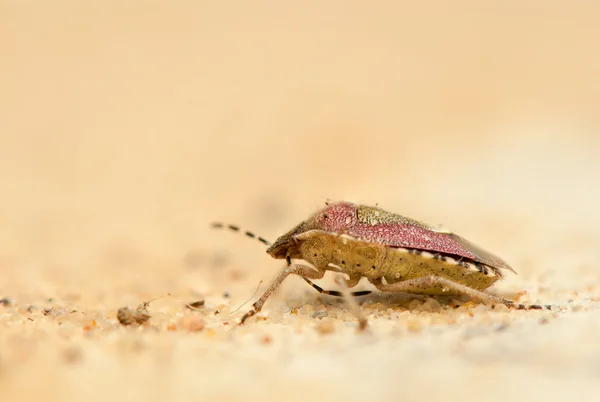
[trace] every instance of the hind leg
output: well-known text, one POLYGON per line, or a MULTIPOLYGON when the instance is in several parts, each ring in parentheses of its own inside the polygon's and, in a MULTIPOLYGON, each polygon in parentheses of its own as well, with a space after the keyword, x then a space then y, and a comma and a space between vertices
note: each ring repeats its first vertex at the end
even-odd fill
POLYGON ((522 304, 517 304, 509 300, 483 292, 441 277, 433 276, 426 276, 389 284, 383 284, 380 279, 371 282, 381 291, 388 292, 397 292, 422 294, 424 290, 434 288, 451 290, 468 296, 473 299, 485 304, 491 305, 498 304, 503 304, 510 308, 525 309, 541 309, 543 306, 535 305, 531 305, 527 306, 522 304))

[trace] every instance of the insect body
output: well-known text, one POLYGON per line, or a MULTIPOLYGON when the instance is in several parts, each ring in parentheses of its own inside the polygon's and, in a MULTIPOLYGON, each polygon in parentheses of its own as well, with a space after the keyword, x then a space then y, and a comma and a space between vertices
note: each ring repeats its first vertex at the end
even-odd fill
MULTIPOLYGON (((400 292, 427 295, 467 295, 486 304, 500 304, 521 309, 542 309, 537 305, 526 306, 483 292, 501 278, 506 271, 516 272, 504 261, 453 233, 439 230, 420 222, 373 207, 340 202, 328 205, 276 240, 266 251, 273 257, 286 260, 287 265, 243 318, 242 322, 259 312, 266 301, 289 274, 299 275, 320 292, 340 296, 340 292, 323 290, 310 280, 322 278, 326 271, 335 271, 347 275, 345 285, 351 289, 365 276, 378 290, 386 292, 400 292), (291 260, 302 260, 309 264, 296 263, 291 260)), ((371 292, 354 292, 355 296, 371 292)), ((255 237, 252 233, 246 232, 250 237, 255 237)), ((237 226, 228 226, 237 231, 237 226)), ((263 243, 268 244, 264 239, 259 238, 263 243)))

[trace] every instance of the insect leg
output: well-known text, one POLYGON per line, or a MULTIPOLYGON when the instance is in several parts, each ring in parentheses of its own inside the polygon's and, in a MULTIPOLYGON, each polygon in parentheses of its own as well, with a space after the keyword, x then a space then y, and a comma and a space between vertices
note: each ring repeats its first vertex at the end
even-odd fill
POLYGON ((368 322, 361 312, 360 308, 353 295, 356 293, 362 293, 358 292, 351 293, 343 276, 339 275, 336 279, 336 283, 339 285, 342 290, 341 294, 342 294, 350 312, 356 317, 359 323, 359 331, 363 331, 367 328, 368 322))
POLYGON ((287 265, 276 278, 262 295, 253 305, 252 309, 242 317, 240 325, 244 323, 249 318, 259 312, 266 301, 270 296, 290 274, 294 274, 312 279, 322 279, 326 271, 319 271, 307 266, 298 264, 292 264, 289 256, 287 259, 287 265))
MULTIPOLYGON (((311 286, 320 293, 323 294, 339 297, 344 297, 344 294, 342 292, 330 290, 325 290, 308 279, 304 277, 301 279, 303 279, 311 286)), ((365 290, 367 291, 357 291, 350 293, 353 296, 363 296, 372 293, 372 291, 371 291, 365 290)), ((348 287, 346 283, 344 283, 344 286, 348 287)))
MULTIPOLYGON (((486 293, 452 281, 447 279, 435 276, 426 276, 389 284, 384 284, 379 281, 373 281, 373 283, 380 291, 389 292, 422 293, 423 290, 434 288, 444 288, 458 292, 466 295, 485 304, 503 304, 510 308, 523 309, 541 309, 544 307, 537 305, 528 305, 518 304, 506 299, 486 293)), ((544 306, 548 309, 552 309, 550 306, 544 306)))

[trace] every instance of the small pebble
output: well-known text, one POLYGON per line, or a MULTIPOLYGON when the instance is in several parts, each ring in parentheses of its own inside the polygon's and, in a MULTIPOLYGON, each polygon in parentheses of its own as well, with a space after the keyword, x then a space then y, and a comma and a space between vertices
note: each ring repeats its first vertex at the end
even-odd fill
POLYGON ((205 304, 205 300, 197 300, 199 301, 190 302, 192 303, 186 304, 186 306, 187 308, 192 310, 200 308, 204 306, 205 304))
POLYGON ((317 319, 321 319, 328 316, 328 312, 325 310, 319 310, 312 314, 312 318, 317 319))
POLYGON ((149 305, 150 304, 146 302, 138 305, 134 318, 137 323, 141 325, 148 321, 149 318, 151 317, 147 309, 149 305))
POLYGON ((135 321, 133 314, 133 312, 128 308, 130 307, 121 307, 120 309, 119 307, 117 314, 117 318, 120 323, 125 326, 133 324, 135 321))
POLYGON ((10 306, 14 303, 13 302, 10 298, 5 297, 1 299, 0 300, 0 306, 5 306, 3 307, 10 306))
POLYGON ((120 323, 125 326, 130 325, 134 323, 143 324, 148 321, 151 317, 147 309, 150 303, 145 302, 139 304, 135 312, 134 312, 126 306, 119 308, 117 314, 117 318, 120 323))
POLYGON ((198 332, 203 330, 205 326, 205 322, 200 316, 196 315, 188 316, 182 318, 181 323, 181 327, 186 330, 190 332, 198 332))
POLYGON ((330 334, 334 332, 335 332, 335 326, 333 320, 320 320, 317 325, 317 328, 316 326, 318 332, 323 335, 330 334))

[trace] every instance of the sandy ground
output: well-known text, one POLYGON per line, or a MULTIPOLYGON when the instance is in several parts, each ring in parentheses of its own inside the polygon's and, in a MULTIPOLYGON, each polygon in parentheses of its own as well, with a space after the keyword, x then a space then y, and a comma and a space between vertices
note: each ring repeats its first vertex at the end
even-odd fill
MULTIPOLYGON (((595 2, 516 2, 503 4, 435 1, 427 7, 407 2, 303 2, 295 8, 281 2, 166 2, 106 2, 96 6, 75 2, 0 2, 0 300, 0 398, 5 401, 324 400, 600 400, 600 207, 600 52, 598 48, 600 8, 595 2), (289 278, 259 316, 242 328, 235 325, 251 303, 235 310, 275 276, 282 264, 266 256, 260 243, 229 233, 209 231, 208 223, 217 220, 239 224, 272 240, 319 208, 329 199, 372 204, 451 229, 508 260, 518 272, 493 288, 496 293, 528 302, 564 305, 564 312, 495 310, 472 304, 454 310, 442 301, 415 302, 402 297, 376 294, 359 299, 371 326, 366 333, 356 333, 356 322, 339 300, 320 295, 297 278, 289 278), (117 309, 155 299, 148 307, 151 317, 144 325, 121 326, 116 319, 117 309), (206 303, 195 311, 184 306, 197 299, 206 303)), ((335 289, 331 276, 318 283, 335 289)))

